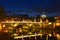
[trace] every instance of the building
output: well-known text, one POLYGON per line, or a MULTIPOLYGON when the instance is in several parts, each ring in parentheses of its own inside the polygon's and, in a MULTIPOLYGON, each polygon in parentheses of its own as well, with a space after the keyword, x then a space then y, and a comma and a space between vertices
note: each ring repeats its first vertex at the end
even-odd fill
POLYGON ((56 15, 58 16, 54 16, 55 20, 54 25, 56 27, 60 27, 60 15, 56 15))

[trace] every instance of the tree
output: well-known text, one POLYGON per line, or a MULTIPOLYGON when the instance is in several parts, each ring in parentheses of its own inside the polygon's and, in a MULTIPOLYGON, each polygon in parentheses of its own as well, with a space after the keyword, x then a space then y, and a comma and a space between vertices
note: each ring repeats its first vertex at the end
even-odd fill
POLYGON ((0 20, 3 20, 6 16, 6 12, 3 6, 0 6, 0 20))

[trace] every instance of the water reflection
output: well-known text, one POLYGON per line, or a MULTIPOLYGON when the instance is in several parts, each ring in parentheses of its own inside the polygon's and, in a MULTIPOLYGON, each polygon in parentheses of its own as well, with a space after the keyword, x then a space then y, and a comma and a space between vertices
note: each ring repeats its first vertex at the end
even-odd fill
POLYGON ((0 39, 3 40, 60 40, 60 30, 59 29, 55 29, 44 27, 44 28, 39 25, 35 23, 36 24, 32 23, 34 24, 28 23, 30 24, 22 24, 24 23, 20 24, 16 25, 18 24, 5 24, 5 27, 3 27, 3 31, 1 32, 0 33, 0 39), (5 31, 6 30, 8 31, 5 31), (6 37, 7 37, 7 38, 6 39, 6 37))
MULTIPOLYGON (((41 29, 40 31, 42 31, 42 33, 41 33, 42 35, 38 35, 38 33, 35 34, 31 34, 31 35, 36 35, 36 36, 34 36, 32 37, 32 36, 28 37, 24 37, 23 40, 60 40, 60 34, 58 34, 55 30, 45 30, 45 29, 41 29), (37 35, 38 35, 38 36, 37 35)), ((58 30, 57 31, 58 31, 58 30)), ((20 39, 21 39, 21 38, 20 39)))
MULTIPOLYGON (((30 37, 23 37, 23 39, 22 39, 21 35, 16 36, 16 37, 20 36, 21 38, 18 38, 14 39, 14 36, 10 37, 12 36, 8 33, 0 33, 0 39, 3 40, 1 39, 6 40, 4 39, 8 40, 60 40, 60 36, 59 32, 57 32, 54 30, 46 30, 40 29, 42 30, 39 30, 43 32, 39 34, 42 34, 37 36, 38 33, 34 34, 30 34, 30 37), (35 35, 36 36, 31 36, 31 35, 35 35), (6 37, 7 37, 7 38, 6 39, 6 37)), ((22 35, 25 36, 26 36, 26 35, 22 35)), ((58 31, 58 30, 57 29, 57 31, 58 31)), ((29 35, 27 35, 27 36, 28 36, 29 35)))

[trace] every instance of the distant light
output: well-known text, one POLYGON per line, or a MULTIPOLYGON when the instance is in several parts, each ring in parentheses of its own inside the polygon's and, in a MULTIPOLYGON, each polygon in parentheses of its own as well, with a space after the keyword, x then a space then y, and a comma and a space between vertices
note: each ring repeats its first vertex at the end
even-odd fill
POLYGON ((22 29, 20 27, 19 32, 22 32, 22 29))
POLYGON ((47 23, 50 24, 52 24, 52 22, 47 23))
POLYGON ((45 12, 43 12, 44 13, 40 16, 43 18, 46 18, 45 12))
POLYGON ((27 24, 28 26, 32 26, 32 24, 27 24))
POLYGON ((53 35, 49 34, 50 37, 53 35))
POLYGON ((46 15, 41 15, 42 18, 46 18, 46 15))
POLYGON ((1 23, 0 24, 0 32, 2 30, 1 23))
POLYGON ((22 27, 27 29, 28 27, 29 26, 24 26, 22 27))
POLYGON ((9 22, 7 19, 6 22, 9 22))
POLYGON ((22 21, 25 22, 25 20, 22 21))
POLYGON ((11 20, 11 22, 14 22, 14 20, 11 20))
POLYGON ((8 30, 4 30, 4 32, 8 32, 8 30))
POLYGON ((57 37, 60 38, 59 34, 57 34, 57 37))
POLYGON ((15 33, 14 36, 18 36, 19 35, 15 33))
POLYGON ((32 32, 27 33, 30 34, 32 34, 32 32))
POLYGON ((19 24, 14 24, 14 28, 15 27, 19 24))
POLYGON ((56 26, 59 26, 60 24, 58 23, 56 23, 56 26))
POLYGON ((39 35, 42 36, 42 34, 39 35))
POLYGON ((2 26, 5 27, 5 24, 2 26))

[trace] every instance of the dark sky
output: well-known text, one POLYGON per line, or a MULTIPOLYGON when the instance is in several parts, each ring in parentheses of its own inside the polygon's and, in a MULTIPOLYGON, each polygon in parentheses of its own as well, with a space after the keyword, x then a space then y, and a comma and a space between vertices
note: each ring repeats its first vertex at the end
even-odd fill
POLYGON ((60 0, 0 0, 0 6, 3 6, 8 14, 9 15, 13 13, 18 14, 27 14, 31 16, 40 15, 42 14, 42 11, 45 11, 47 15, 47 16, 51 16, 60 15, 60 0))

